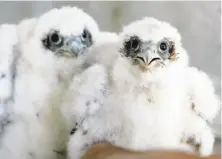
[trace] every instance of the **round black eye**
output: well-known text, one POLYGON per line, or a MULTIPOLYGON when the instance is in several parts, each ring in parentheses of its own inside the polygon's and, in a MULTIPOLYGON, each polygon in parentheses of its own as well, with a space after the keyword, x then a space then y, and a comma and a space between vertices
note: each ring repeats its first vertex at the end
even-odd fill
POLYGON ((134 50, 135 52, 139 47, 139 40, 137 39, 132 39, 131 44, 131 46, 134 50))
POLYGON ((140 39, 136 36, 131 36, 129 40, 125 42, 124 46, 125 50, 127 56, 134 56, 139 52, 140 46, 140 39))
POLYGON ((60 44, 62 40, 61 36, 56 32, 54 33, 52 33, 50 37, 50 41, 56 45, 60 44))
POLYGON ((168 50, 168 43, 166 42, 161 42, 159 47, 160 51, 164 52, 168 50))
POLYGON ((90 46, 93 44, 92 34, 90 33, 88 29, 84 29, 81 36, 82 36, 81 40, 89 47, 90 46))
POLYGON ((82 36, 85 40, 87 37, 88 33, 86 29, 85 28, 82 34, 82 36))

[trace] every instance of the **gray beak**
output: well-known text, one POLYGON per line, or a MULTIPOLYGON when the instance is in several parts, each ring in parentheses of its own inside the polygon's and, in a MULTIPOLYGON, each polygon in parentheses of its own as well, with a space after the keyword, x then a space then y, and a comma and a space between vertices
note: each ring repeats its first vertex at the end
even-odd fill
POLYGON ((147 51, 137 54, 138 55, 134 58, 139 61, 139 63, 145 67, 148 67, 153 61, 160 60, 160 56, 159 58, 158 54, 154 53, 154 52, 150 50, 148 51, 147 51))
POLYGON ((75 41, 71 43, 71 51, 75 56, 79 56, 79 55, 83 54, 86 47, 80 42, 77 42, 75 41))
POLYGON ((87 47, 88 46, 84 45, 81 37, 75 37, 70 41, 72 41, 71 44, 71 48, 70 48, 72 53, 77 57, 80 55, 82 55, 85 51, 87 47))
POLYGON ((65 41, 64 51, 65 50, 72 55, 69 56, 73 56, 77 57, 85 53, 85 52, 87 48, 87 47, 82 40, 83 39, 79 36, 75 37, 74 36, 69 38, 65 41))

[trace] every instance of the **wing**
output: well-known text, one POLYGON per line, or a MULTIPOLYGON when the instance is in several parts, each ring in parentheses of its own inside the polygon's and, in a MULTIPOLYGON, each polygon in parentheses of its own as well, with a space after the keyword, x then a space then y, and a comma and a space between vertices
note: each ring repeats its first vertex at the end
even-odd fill
MULTIPOLYGON (((112 67, 116 57, 117 56, 113 53, 111 45, 115 45, 118 39, 116 33, 106 32, 101 32, 96 38, 96 43, 87 55, 82 69, 85 70, 80 74, 75 76, 70 86, 69 90, 64 99, 65 106, 62 106, 62 110, 64 114, 69 114, 72 109, 71 115, 66 115, 65 119, 72 122, 74 118, 80 120, 85 116, 93 114, 96 110, 102 106, 105 97, 108 84, 108 74, 107 70, 112 67), (67 119, 67 118, 71 117, 71 119, 67 119), (72 107, 70 110, 70 106, 72 107)), ((71 122, 73 128, 73 122, 72 123, 71 122)))
POLYGON ((218 113, 220 108, 220 102, 219 98, 216 93, 215 90, 213 83, 210 78, 207 74, 195 68, 191 67, 186 70, 186 79, 188 82, 188 89, 189 95, 191 99, 193 109, 197 112, 196 113, 209 122, 212 122, 218 113))
POLYGON ((202 156, 206 156, 211 155, 213 151, 214 141, 214 136, 213 132, 211 128, 206 121, 196 115, 194 111, 190 110, 189 115, 186 119, 185 128, 182 135, 182 142, 184 143, 192 149, 192 152, 196 153, 202 156))
POLYGON ((3 24, 0 28, 0 133, 6 123, 7 125, 7 121, 10 110, 10 103, 12 102, 13 96, 14 80, 15 66, 15 62, 16 56, 14 47, 17 42, 16 27, 16 25, 7 24, 3 24))
POLYGON ((79 75, 75 76, 68 90, 65 95, 62 106, 61 105, 62 112, 68 124, 68 127, 71 128, 75 127, 75 122, 79 123, 79 122, 83 121, 85 117, 95 114, 96 111, 103 106, 104 101, 107 94, 108 80, 108 76, 106 71, 103 65, 99 64, 95 64, 87 69, 79 75))

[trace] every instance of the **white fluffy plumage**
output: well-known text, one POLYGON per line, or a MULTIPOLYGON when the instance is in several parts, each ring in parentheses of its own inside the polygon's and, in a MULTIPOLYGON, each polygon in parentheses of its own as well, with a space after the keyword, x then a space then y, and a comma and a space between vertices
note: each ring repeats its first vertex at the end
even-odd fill
POLYGON ((98 52, 101 50, 101 47, 108 46, 105 48, 109 50, 110 43, 116 42, 118 37, 116 33, 108 32, 100 32, 96 38, 96 43, 92 47, 84 60, 83 64, 84 68, 83 68, 81 73, 75 75, 72 79, 69 86, 68 91, 66 91, 62 100, 61 111, 64 117, 68 130, 71 131, 77 121, 82 119, 83 117, 88 115, 86 113, 92 114, 96 112, 100 107, 101 103, 104 99, 105 87, 107 84, 107 76, 104 69, 100 63, 107 64, 111 61, 112 54, 104 56, 100 56, 98 52), (92 106, 88 106, 91 102, 95 104, 92 106), (94 98, 98 99, 96 103, 92 102, 96 99, 94 98))
MULTIPOLYGON (((131 59, 122 54, 126 54, 125 47, 131 36, 138 35, 143 41, 150 40, 156 42, 166 36, 174 39, 174 41, 178 43, 178 51, 184 51, 180 45, 180 37, 176 36, 176 31, 164 23, 164 27, 159 21, 155 26, 150 25, 157 22, 151 19, 145 20, 147 24, 139 21, 136 27, 127 26, 116 42, 99 48, 96 57, 100 64, 101 70, 105 70, 108 82, 106 86, 107 92, 101 108, 91 115, 86 118, 79 124, 77 124, 78 128, 75 133, 71 136, 68 150, 70 158, 75 159, 79 158, 84 151, 86 145, 102 140, 106 140, 116 145, 126 148, 136 150, 143 150, 151 148, 179 148, 184 146, 180 144, 180 137, 183 127, 181 126, 182 118, 180 113, 183 109, 183 106, 179 104, 184 97, 183 89, 179 81, 182 76, 177 77, 181 72, 179 67, 183 68, 183 65, 176 67, 170 66, 166 68, 161 68, 158 73, 145 71, 138 65, 134 65, 131 59), (106 63, 103 61, 108 61, 110 59, 111 62, 106 63), (105 58, 108 54, 109 58, 105 58), (158 33, 160 29, 161 34, 158 33)), ((73 105, 73 107, 78 107, 78 105, 73 105)))
POLYGON ((4 24, 0 26, 0 135, 4 128, 4 125, 7 124, 8 120, 8 115, 10 114, 11 104, 13 96, 13 80, 14 66, 13 64, 16 56, 14 50, 14 46, 16 45, 17 41, 16 25, 14 24, 4 24))
POLYGON ((83 83, 81 86, 85 92, 94 92, 100 89, 97 83, 101 82, 106 91, 104 96, 99 92, 93 96, 87 97, 80 90, 78 96, 75 95, 75 101, 71 112, 77 122, 72 132, 68 146, 68 154, 70 159, 79 159, 83 153, 91 144, 105 140, 121 147, 133 150, 143 150, 160 148, 169 149, 177 149, 192 152, 197 152, 203 155, 210 154, 213 146, 213 135, 205 120, 199 117, 197 113, 192 108, 193 103, 201 112, 205 112, 204 116, 213 117, 217 111, 218 105, 211 82, 206 79, 207 86, 202 86, 211 91, 202 93, 200 89, 190 77, 194 73, 197 77, 201 77, 200 73, 195 73, 188 65, 189 59, 187 54, 181 43, 181 37, 178 31, 168 23, 152 18, 144 18, 144 19, 136 21, 124 27, 117 40, 94 49, 94 58, 97 64, 90 68, 93 73, 93 67, 101 71, 94 74, 88 73, 88 79, 93 79, 88 83, 83 83), (203 98, 209 93, 209 103, 213 104, 213 110, 207 111, 211 105, 203 105, 199 99, 203 98), (99 109, 95 103, 101 103, 99 109), (164 51, 165 44, 169 49, 164 51), (193 142, 189 141, 193 136, 193 142), (199 146, 197 150, 195 149, 197 145, 199 146), (95 87, 91 86, 95 83, 95 87))
POLYGON ((1 137, 0 148, 0 158, 15 159, 29 159, 33 158, 40 159, 45 159, 64 158, 63 150, 65 150, 68 133, 60 109, 60 103, 64 93, 68 86, 70 81, 74 75, 81 71, 82 67, 82 63, 90 47, 95 43, 95 38, 100 31, 94 19, 80 9, 73 7, 63 7, 59 9, 53 9, 36 18, 24 20, 19 24, 17 29, 19 42, 17 49, 19 56, 16 63, 15 92, 13 108, 13 113, 9 123, 5 129, 4 133, 1 137))
POLYGON ((185 71, 185 75, 187 91, 188 99, 188 106, 191 107, 187 122, 184 133, 186 137, 182 140, 189 142, 201 156, 210 156, 213 152, 214 141, 215 139, 213 131, 210 125, 211 125, 214 119, 217 115, 220 109, 220 101, 218 96, 215 91, 213 83, 210 77, 204 72, 194 67, 189 66, 185 71))

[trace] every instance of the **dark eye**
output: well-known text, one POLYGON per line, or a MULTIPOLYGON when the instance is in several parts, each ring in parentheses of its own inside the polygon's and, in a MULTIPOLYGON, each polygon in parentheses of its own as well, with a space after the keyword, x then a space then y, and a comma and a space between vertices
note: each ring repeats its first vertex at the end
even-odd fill
POLYGON ((125 48, 127 51, 132 52, 132 51, 135 52, 139 50, 140 46, 140 41, 138 37, 131 37, 130 40, 125 43, 125 48))
POLYGON ((82 35, 83 39, 84 39, 87 40, 85 39, 91 40, 92 37, 91 36, 90 32, 86 29, 84 29, 82 35))
POLYGON ((86 29, 84 29, 82 34, 81 37, 82 35, 82 40, 87 46, 91 46, 93 42, 91 33, 86 29))
POLYGON ((135 51, 139 49, 139 40, 137 39, 132 39, 131 42, 131 48, 135 51))
POLYGON ((53 32, 49 38, 52 44, 53 43, 55 45, 59 45, 62 41, 62 37, 56 32, 54 32, 54 34, 53 32))
POLYGON ((87 37, 87 30, 85 28, 82 34, 82 36, 85 40, 87 37))
POLYGON ((165 41, 164 41, 160 43, 159 48, 160 52, 166 52, 168 49, 168 43, 165 41))

